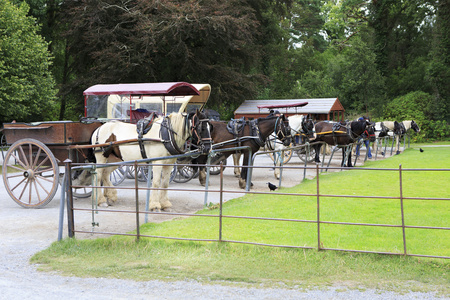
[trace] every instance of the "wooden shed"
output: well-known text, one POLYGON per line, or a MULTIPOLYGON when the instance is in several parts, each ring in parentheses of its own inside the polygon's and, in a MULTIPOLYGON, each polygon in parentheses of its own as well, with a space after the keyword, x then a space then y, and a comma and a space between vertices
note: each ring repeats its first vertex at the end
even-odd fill
POLYGON ((240 118, 244 117, 247 119, 254 119, 267 116, 269 113, 270 108, 266 108, 263 106, 270 106, 279 105, 280 107, 284 105, 289 106, 287 107, 276 109, 287 116, 298 114, 310 114, 314 120, 326 120, 339 121, 344 120, 344 116, 345 110, 338 98, 319 98, 317 99, 288 99, 266 100, 246 100, 234 111, 234 118, 240 118), (302 106, 299 104, 307 102, 309 104, 302 106), (300 106, 296 106, 297 103, 300 106))

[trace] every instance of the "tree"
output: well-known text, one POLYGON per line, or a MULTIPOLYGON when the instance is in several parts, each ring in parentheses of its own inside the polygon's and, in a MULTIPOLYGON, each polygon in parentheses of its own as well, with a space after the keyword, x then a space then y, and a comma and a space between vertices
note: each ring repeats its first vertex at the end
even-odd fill
POLYGON ((433 34, 433 48, 429 55, 430 62, 426 71, 426 77, 430 82, 432 87, 433 101, 433 118, 436 120, 444 120, 450 122, 450 68, 450 0, 444 0, 439 2, 436 23, 433 34))
POLYGON ((77 79, 64 86, 65 90, 80 95, 83 89, 93 84, 103 83, 186 81, 193 83, 209 82, 213 88, 210 105, 216 108, 222 106, 228 109, 238 106, 242 100, 255 94, 258 82, 264 77, 255 70, 255 65, 258 61, 261 47, 255 43, 259 24, 254 15, 255 11, 244 1, 221 1, 217 0, 197 1, 158 1, 138 0, 130 1, 112 0, 107 3, 93 0, 66 1, 59 18, 68 24, 64 37, 68 42, 67 49, 71 59, 70 68, 77 79))
POLYGON ((41 36, 37 34, 38 29, 35 19, 27 16, 29 8, 26 2, 17 7, 7 0, 0 0, 0 108, 0 122, 7 122, 14 119, 18 121, 26 121, 49 120, 54 118, 55 108, 55 82, 49 70, 51 63, 50 55, 47 50, 48 45, 41 36))

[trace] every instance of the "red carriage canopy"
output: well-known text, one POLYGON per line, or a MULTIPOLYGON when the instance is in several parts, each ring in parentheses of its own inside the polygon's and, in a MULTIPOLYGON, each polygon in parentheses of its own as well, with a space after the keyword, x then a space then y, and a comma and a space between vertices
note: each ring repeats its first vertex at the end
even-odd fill
POLYGON ((83 95, 140 95, 163 96, 177 96, 200 95, 199 91, 192 85, 186 82, 166 82, 164 83, 143 83, 121 84, 113 84, 95 85, 90 87, 83 92, 83 95))
POLYGON ((300 107, 304 106, 308 104, 308 102, 298 102, 300 103, 285 104, 281 104, 265 105, 259 105, 256 107, 260 109, 262 108, 266 108, 270 109, 275 108, 281 108, 296 107, 300 107))

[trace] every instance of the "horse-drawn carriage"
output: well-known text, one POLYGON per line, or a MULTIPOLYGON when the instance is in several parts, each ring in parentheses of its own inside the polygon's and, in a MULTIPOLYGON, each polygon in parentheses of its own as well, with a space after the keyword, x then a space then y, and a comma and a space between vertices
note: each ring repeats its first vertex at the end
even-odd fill
MULTIPOLYGON (((100 85, 92 86, 84 91, 85 103, 85 117, 78 122, 70 121, 51 121, 31 123, 5 123, 3 129, 2 149, 9 148, 3 157, 3 179, 6 190, 13 200, 20 205, 27 208, 39 208, 44 206, 52 200, 57 191, 61 176, 60 168, 66 159, 76 163, 85 162, 88 156, 89 148, 93 147, 91 138, 94 131, 104 123, 111 120, 119 120, 134 123, 140 118, 153 114, 158 115, 164 115, 174 112, 191 112, 197 109, 201 110, 209 98, 210 88, 208 84, 193 85, 185 82, 176 82, 172 83, 155 83, 100 85)), ((79 197, 91 195, 89 190, 84 189, 73 191, 79 197)))

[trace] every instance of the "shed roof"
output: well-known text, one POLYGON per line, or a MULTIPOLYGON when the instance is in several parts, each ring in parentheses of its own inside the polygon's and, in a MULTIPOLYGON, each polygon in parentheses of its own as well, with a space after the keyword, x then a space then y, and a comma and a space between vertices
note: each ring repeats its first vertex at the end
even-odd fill
POLYGON ((258 108, 258 106, 271 106, 279 104, 281 105, 284 104, 288 107, 284 108, 280 108, 280 112, 284 113, 295 114, 327 114, 333 111, 345 111, 344 107, 343 107, 338 98, 320 98, 316 99, 289 99, 267 100, 246 100, 236 109, 235 114, 236 115, 264 114, 268 113, 268 108, 258 108), (289 107, 289 105, 296 104, 294 103, 307 102, 308 104, 304 106, 300 107, 289 107))

